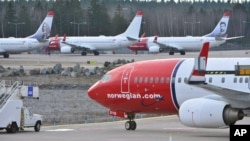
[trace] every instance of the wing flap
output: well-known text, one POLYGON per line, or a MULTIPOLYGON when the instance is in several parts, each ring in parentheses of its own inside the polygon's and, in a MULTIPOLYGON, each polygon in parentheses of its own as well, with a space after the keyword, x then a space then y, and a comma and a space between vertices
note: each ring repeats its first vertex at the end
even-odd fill
POLYGON ((63 41, 60 43, 64 43, 62 44, 68 45, 77 50, 95 50, 95 48, 93 46, 85 44, 84 45, 82 44, 78 45, 80 44, 76 44, 65 42, 67 41, 63 41))
POLYGON ((245 100, 246 100, 246 97, 249 97, 249 93, 244 92, 240 91, 233 90, 228 88, 225 88, 221 87, 208 84, 198 84, 200 85, 196 85, 199 87, 212 92, 215 94, 222 96, 229 99, 245 100))

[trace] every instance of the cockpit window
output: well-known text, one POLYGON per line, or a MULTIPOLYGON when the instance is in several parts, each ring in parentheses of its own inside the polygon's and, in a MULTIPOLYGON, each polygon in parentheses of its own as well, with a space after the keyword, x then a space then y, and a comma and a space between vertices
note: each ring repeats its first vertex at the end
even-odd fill
POLYGON ((106 74, 106 75, 103 76, 101 80, 101 81, 106 82, 109 80, 110 80, 111 76, 106 74))

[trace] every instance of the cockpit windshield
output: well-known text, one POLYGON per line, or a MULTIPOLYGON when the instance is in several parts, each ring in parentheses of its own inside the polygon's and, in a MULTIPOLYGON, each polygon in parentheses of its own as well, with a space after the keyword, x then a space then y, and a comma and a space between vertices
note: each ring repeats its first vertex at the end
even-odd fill
POLYGON ((106 82, 110 80, 111 76, 111 75, 106 74, 102 77, 101 81, 104 82, 106 82))

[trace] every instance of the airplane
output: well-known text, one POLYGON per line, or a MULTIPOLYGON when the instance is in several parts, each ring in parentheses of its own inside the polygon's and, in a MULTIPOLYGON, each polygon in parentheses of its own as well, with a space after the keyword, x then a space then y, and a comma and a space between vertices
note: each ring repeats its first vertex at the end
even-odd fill
POLYGON ((4 58, 9 58, 9 54, 12 53, 17 53, 26 52, 48 46, 49 42, 48 38, 49 38, 51 30, 51 28, 53 20, 54 13, 53 11, 49 11, 47 14, 47 15, 38 29, 35 33, 27 37, 23 38, 12 38, 14 37, 6 38, 0 38, 0 54, 3 55, 4 58))
POLYGON ((250 115, 250 58, 208 58, 209 42, 206 42, 201 49, 199 56, 196 58, 174 58, 140 61, 126 64, 109 71, 98 81, 88 89, 88 95, 92 100, 109 109, 109 115, 129 119, 125 123, 125 130, 135 130, 137 126, 135 119, 135 114, 140 113, 149 114, 177 114, 181 123, 187 126, 201 128, 225 128, 250 115))
POLYGON ((114 50, 120 48, 124 48, 138 41, 139 39, 139 35, 141 24, 142 17, 143 13, 142 11, 137 11, 136 15, 129 26, 124 33, 114 36, 86 36, 80 37, 74 36, 66 37, 66 36, 52 40, 50 45, 49 46, 48 51, 50 48, 55 50, 60 48, 60 52, 63 53, 72 53, 76 50, 82 50, 81 55, 85 56, 86 54, 87 56, 87 51, 90 51, 94 53, 94 55, 99 55, 99 51, 112 50, 114 50), (57 41, 60 40, 60 42, 57 41))
POLYGON ((205 42, 210 42, 210 47, 216 47, 224 43, 228 40, 236 39, 239 38, 243 38, 244 36, 231 37, 229 38, 226 33, 227 31, 228 23, 230 15, 230 12, 225 12, 223 16, 217 25, 212 32, 203 36, 196 36, 176 37, 160 37, 156 36, 146 37, 141 38, 140 41, 128 47, 129 49, 133 51, 137 54, 137 51, 142 50, 146 50, 150 52, 151 53, 157 53, 162 52, 164 48, 170 48, 169 55, 174 55, 175 51, 179 51, 181 55, 185 55, 185 51, 189 51, 200 50, 200 49, 205 42))

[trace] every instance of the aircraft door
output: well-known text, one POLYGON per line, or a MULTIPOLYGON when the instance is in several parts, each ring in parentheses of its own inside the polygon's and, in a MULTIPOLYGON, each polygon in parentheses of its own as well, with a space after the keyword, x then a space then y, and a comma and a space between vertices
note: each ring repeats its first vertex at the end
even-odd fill
POLYGON ((130 87, 129 83, 130 85, 130 77, 132 72, 134 68, 133 66, 129 66, 131 67, 127 67, 123 72, 121 79, 121 93, 129 93, 130 91, 129 87, 130 87))

